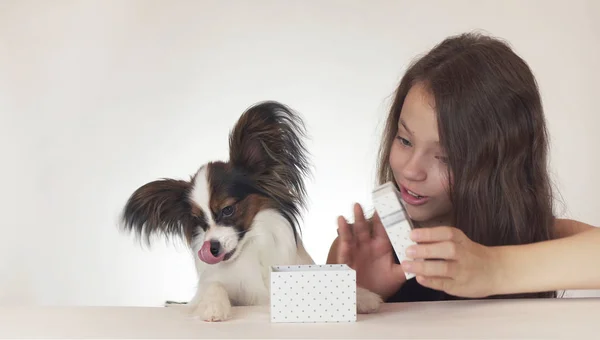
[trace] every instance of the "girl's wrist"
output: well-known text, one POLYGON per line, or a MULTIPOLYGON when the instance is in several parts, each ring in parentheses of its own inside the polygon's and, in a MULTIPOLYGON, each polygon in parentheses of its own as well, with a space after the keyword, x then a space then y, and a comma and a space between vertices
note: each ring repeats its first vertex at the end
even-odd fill
POLYGON ((514 245, 493 247, 495 267, 494 282, 494 295, 502 295, 533 292, 537 290, 531 288, 532 285, 536 285, 539 280, 537 277, 527 275, 531 270, 532 261, 530 247, 532 246, 527 245, 514 245))
POLYGON ((513 281, 510 274, 511 274, 510 253, 511 247, 497 246, 489 248, 491 255, 492 270, 491 277, 491 290, 490 295, 496 295, 507 294, 507 291, 510 291, 510 286, 513 281))

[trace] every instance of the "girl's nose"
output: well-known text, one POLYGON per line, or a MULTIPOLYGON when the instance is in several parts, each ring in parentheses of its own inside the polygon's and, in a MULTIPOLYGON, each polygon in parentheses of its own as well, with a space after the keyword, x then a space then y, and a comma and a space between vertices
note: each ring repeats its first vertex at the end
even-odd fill
POLYGON ((404 178, 411 181, 424 181, 427 177, 426 167, 425 167, 421 158, 417 155, 413 153, 404 166, 402 170, 404 178))

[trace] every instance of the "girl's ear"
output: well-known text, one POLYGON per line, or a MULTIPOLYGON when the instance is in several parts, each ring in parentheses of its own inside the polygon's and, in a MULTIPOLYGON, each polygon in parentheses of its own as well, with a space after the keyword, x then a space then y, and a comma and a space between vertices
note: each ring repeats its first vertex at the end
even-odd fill
POLYGON ((189 193, 192 187, 192 183, 187 181, 170 179, 162 179, 145 184, 137 189, 129 198, 123 210, 121 218, 123 230, 133 232, 140 238, 145 238, 147 244, 150 245, 150 236, 159 235, 167 237, 175 236, 184 239, 190 234, 193 227, 193 217, 191 211, 191 204, 189 200, 189 193))

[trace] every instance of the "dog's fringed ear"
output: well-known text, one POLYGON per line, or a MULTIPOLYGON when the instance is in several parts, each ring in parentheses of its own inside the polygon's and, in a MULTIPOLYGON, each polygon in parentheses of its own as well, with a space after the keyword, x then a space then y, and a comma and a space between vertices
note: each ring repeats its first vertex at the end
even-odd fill
POLYGON ((254 174, 272 176, 271 180, 277 180, 298 195, 298 199, 303 198, 304 190, 303 176, 310 174, 307 151, 302 139, 306 136, 306 131, 301 117, 291 109, 283 104, 273 101, 265 101, 257 104, 249 108, 244 112, 231 132, 229 140, 230 160, 236 167, 248 170, 254 174))
POLYGON ((188 181, 169 179, 162 179, 145 184, 137 189, 129 198, 123 210, 121 217, 122 227, 125 231, 130 232, 143 239, 150 245, 150 236, 163 236, 169 239, 174 236, 187 240, 193 227, 193 218, 191 212, 191 205, 188 197, 192 186, 188 181))
POLYGON ((305 185, 303 177, 310 174, 310 168, 307 151, 302 139, 306 136, 305 126, 300 116, 290 108, 278 102, 272 101, 265 101, 257 104, 249 108, 244 112, 231 132, 229 140, 230 156, 230 162, 249 176, 260 186, 260 191, 279 202, 286 210, 294 215, 298 215, 300 207, 305 205, 306 194, 305 185))
POLYGON ((275 123, 270 116, 259 107, 252 107, 242 114, 235 126, 231 131, 229 139, 230 160, 235 167, 244 169, 253 173, 260 173, 266 170, 268 166, 268 156, 267 151, 270 145, 271 149, 274 143, 267 140, 274 140, 278 137, 274 135, 275 123))

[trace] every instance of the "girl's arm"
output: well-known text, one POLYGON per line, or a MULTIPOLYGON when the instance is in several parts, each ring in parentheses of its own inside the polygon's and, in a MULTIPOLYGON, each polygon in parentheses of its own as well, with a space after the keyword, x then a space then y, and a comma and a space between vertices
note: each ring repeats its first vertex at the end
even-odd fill
MULTIPOLYGON (((573 235, 554 240, 524 245, 495 247, 500 271, 494 294, 506 294, 560 290, 600 289, 600 229, 584 224, 585 230, 573 235)), ((570 226, 576 229, 583 226, 576 226, 581 222, 575 222, 570 226)))
POLYGON ((450 227, 419 228, 411 231, 411 239, 419 244, 408 247, 407 254, 415 260, 402 262, 402 267, 405 272, 415 274, 417 280, 421 285, 457 296, 475 298, 498 295, 564 290, 600 289, 600 228, 569 220, 562 228, 572 235, 546 241, 522 245, 488 247, 472 241, 459 229, 450 227))

